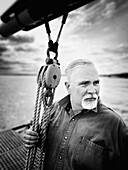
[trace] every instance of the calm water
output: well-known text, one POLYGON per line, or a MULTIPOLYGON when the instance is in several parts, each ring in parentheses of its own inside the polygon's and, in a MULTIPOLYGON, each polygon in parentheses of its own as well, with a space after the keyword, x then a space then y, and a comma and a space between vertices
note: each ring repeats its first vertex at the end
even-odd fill
MULTIPOLYGON (((29 121, 33 116, 34 109, 36 96, 37 83, 36 82, 36 76, 0 76, 0 129, 5 129, 17 126, 18 125, 29 122, 29 121)), ((112 78, 101 78, 101 90, 100 94, 101 96, 102 102, 108 106, 113 108, 122 117, 124 121, 128 124, 128 79, 112 78)), ((64 97, 67 93, 67 92, 64 86, 65 77, 62 77, 59 85, 56 90, 55 95, 54 101, 58 100, 62 97, 64 97)))

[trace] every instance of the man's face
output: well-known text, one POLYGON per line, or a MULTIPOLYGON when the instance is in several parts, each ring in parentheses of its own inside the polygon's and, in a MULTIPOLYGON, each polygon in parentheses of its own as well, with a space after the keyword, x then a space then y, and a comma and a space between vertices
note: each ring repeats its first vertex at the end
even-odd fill
POLYGON ((69 93, 71 97, 71 103, 74 110, 86 109, 90 109, 88 110, 95 108, 97 105, 98 97, 100 88, 99 83, 99 77, 97 71, 93 65, 84 65, 82 66, 77 66, 73 71, 71 74, 70 81, 66 86, 69 93))

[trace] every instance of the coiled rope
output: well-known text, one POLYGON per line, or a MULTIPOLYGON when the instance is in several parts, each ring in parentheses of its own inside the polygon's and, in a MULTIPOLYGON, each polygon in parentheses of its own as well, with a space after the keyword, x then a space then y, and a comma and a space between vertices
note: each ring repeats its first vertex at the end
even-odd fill
MULTIPOLYGON (((51 114, 46 113, 46 109, 49 107, 46 104, 46 98, 47 90, 45 86, 45 78, 44 76, 41 82, 41 77, 39 77, 38 81, 38 85, 36 99, 34 114, 32 126, 32 130, 36 132, 39 132, 39 121, 41 109, 42 102, 43 104, 43 113, 40 126, 41 127, 43 128, 40 130, 41 138, 41 145, 40 158, 40 162, 38 163, 39 169, 41 169, 43 168, 44 152, 44 144, 46 137, 46 131, 48 122, 50 115, 51 114)), ((34 165, 33 166, 36 154, 37 147, 34 147, 28 150, 27 151, 26 161, 25 166, 25 170, 32 170, 34 165)), ((55 87, 53 90, 52 97, 51 95, 52 99, 50 105, 52 104, 53 100, 54 93, 55 91, 55 87)))

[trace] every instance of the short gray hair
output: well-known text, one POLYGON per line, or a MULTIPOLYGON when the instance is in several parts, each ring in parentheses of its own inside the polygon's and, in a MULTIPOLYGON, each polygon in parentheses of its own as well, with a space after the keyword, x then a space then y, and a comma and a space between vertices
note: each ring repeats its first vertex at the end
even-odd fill
POLYGON ((65 70, 65 75, 66 75, 68 80, 70 80, 70 76, 75 67, 83 65, 93 65, 94 66, 93 62, 91 60, 85 59, 79 59, 75 60, 69 64, 65 70))

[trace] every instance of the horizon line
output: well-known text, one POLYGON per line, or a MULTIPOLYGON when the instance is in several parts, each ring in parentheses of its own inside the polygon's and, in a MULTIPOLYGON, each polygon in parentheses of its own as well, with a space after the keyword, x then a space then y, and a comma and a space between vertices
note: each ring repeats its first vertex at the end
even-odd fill
MULTIPOLYGON (((99 74, 100 77, 117 77, 128 78, 128 72, 125 72, 121 73, 115 73, 103 74, 99 74)), ((0 73, 0 76, 36 76, 39 74, 33 73, 0 73)), ((61 76, 65 76, 65 74, 61 74, 61 76)))

